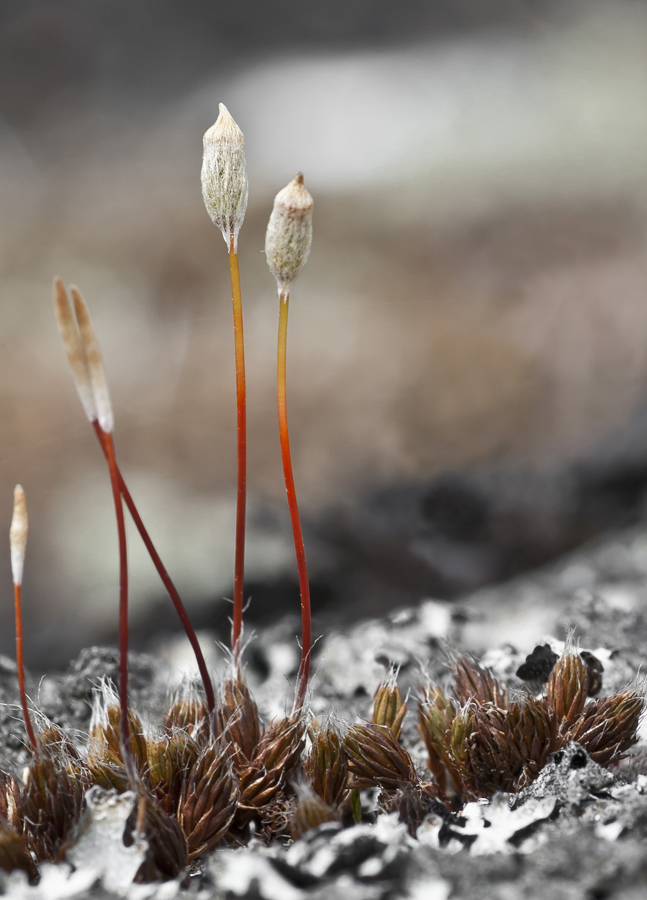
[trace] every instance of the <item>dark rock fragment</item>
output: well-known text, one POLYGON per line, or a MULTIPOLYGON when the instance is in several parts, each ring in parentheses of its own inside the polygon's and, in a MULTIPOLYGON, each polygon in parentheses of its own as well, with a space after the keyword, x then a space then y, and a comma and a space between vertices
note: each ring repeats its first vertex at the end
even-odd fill
POLYGON ((527 656, 525 662, 517 669, 516 676, 526 681, 545 683, 547 682, 553 668, 558 659, 558 655, 552 651, 549 644, 543 644, 535 647, 531 653, 527 656))

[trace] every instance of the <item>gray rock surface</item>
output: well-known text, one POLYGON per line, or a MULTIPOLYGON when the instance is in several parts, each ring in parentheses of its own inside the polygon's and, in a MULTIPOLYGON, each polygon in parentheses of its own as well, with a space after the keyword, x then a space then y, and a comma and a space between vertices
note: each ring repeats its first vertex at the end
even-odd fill
MULTIPOLYGON (((317 900, 354 897, 369 900, 484 900, 516 900, 522 898, 638 900, 647 890, 647 747, 643 735, 628 759, 611 769, 601 768, 575 743, 553 755, 537 780, 521 793, 468 804, 459 815, 431 813, 412 838, 395 814, 370 816, 366 822, 344 830, 338 824, 326 824, 299 841, 267 847, 255 841, 242 850, 218 849, 181 883, 131 888, 131 897, 195 897, 204 900, 317 900)), ((348 722, 369 718, 372 694, 389 664, 400 666, 400 688, 415 693, 425 671, 440 682, 446 677, 449 648, 476 653, 515 689, 523 683, 513 674, 535 645, 547 642, 557 650, 570 627, 582 648, 591 650, 604 664, 602 696, 637 681, 647 648, 646 602, 647 530, 642 526, 595 543, 544 569, 510 583, 478 592, 453 604, 429 600, 380 620, 371 620, 323 638, 316 648, 311 708, 319 718, 330 714, 348 722)), ((65 674, 46 677, 39 688, 42 713, 80 734, 89 726, 93 692, 103 676, 116 676, 116 651, 93 647, 83 652, 65 674)), ((281 713, 289 701, 298 659, 290 625, 280 624, 257 635, 247 675, 264 716, 281 713)), ((46 869, 39 887, 28 889, 21 874, 2 878, 3 889, 9 897, 117 897, 105 886, 117 883, 104 859, 103 868, 46 869)), ((142 655, 132 657, 132 706, 151 724, 159 720, 169 686, 176 684, 180 674, 160 658, 142 655)), ((17 716, 15 666, 3 658, 0 662, 0 746, 5 768, 17 769, 25 762, 21 724, 17 716)), ((425 769, 425 752, 416 732, 413 696, 402 737, 422 775, 425 769)))

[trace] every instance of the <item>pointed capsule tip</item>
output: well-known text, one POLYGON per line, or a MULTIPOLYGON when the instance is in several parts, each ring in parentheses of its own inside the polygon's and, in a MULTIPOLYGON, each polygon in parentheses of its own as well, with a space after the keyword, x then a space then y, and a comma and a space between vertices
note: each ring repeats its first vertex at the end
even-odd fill
POLYGON ((219 113, 214 123, 205 133, 204 138, 205 148, 211 142, 221 142, 227 140, 244 143, 244 140, 242 132, 227 108, 222 102, 218 104, 219 113))
POLYGON ((67 303, 67 294, 64 283, 59 276, 55 276, 52 283, 53 295, 59 307, 67 303))

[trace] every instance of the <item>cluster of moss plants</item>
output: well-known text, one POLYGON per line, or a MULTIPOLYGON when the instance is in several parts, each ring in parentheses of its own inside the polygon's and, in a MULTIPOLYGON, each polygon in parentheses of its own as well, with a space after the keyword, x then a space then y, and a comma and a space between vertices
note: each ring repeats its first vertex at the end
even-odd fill
POLYGON ((132 810, 124 828, 124 843, 140 840, 146 852, 135 880, 150 881, 174 879, 219 844, 244 846, 252 837, 264 841, 299 837, 326 821, 350 825, 362 819, 361 790, 377 788, 379 809, 398 813, 412 834, 430 812, 446 815, 471 799, 491 796, 496 791, 516 792, 536 778, 551 754, 569 741, 578 741, 600 765, 614 765, 635 742, 644 698, 629 689, 602 700, 593 699, 596 668, 569 647, 553 667, 544 692, 511 699, 507 688, 474 661, 463 657, 451 663, 455 684, 451 698, 437 684, 423 684, 418 701, 419 730, 427 748, 429 772, 422 778, 401 738, 407 707, 392 671, 377 689, 371 721, 364 724, 318 723, 306 704, 311 651, 310 602, 305 554, 291 461, 286 405, 286 340, 290 290, 307 258, 311 241, 312 201, 300 174, 277 195, 267 230, 266 255, 279 292, 277 390, 280 443, 301 593, 302 653, 292 710, 274 721, 263 723, 241 666, 246 485, 246 415, 242 305, 237 250, 248 194, 242 133, 223 106, 216 124, 205 134, 202 185, 206 208, 225 238, 231 271, 236 359, 238 442, 238 492, 230 669, 216 690, 184 605, 149 536, 118 465, 113 437, 114 418, 98 341, 82 294, 54 279, 56 315, 78 392, 108 465, 119 538, 120 671, 118 687, 106 683, 99 691, 90 731, 81 749, 77 738, 30 711, 24 679, 21 592, 28 529, 25 493, 16 487, 10 538, 15 597, 17 658, 20 695, 31 761, 22 778, 0 771, 0 868, 22 870, 35 882, 41 863, 62 861, 81 833, 90 790, 132 794, 132 810), (128 564, 124 504, 140 533, 191 642, 202 679, 170 699, 163 721, 147 727, 130 707, 128 697, 128 564))
POLYGON ((439 787, 455 799, 456 804, 491 796, 497 791, 518 792, 535 780, 550 756, 571 740, 581 744, 595 762, 607 766, 618 762, 637 741, 637 730, 644 707, 644 698, 638 691, 626 690, 602 699, 592 699, 600 680, 596 668, 568 644, 565 652, 554 664, 542 695, 528 694, 511 699, 508 689, 487 670, 468 658, 461 658, 451 665, 454 678, 453 697, 448 697, 439 685, 428 683, 421 688, 418 706, 419 731, 427 749, 429 766, 439 787))

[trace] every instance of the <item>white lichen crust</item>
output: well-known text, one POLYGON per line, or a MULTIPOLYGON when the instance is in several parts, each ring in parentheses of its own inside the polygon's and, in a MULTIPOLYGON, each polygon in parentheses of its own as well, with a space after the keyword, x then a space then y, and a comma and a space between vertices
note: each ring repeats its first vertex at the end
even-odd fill
POLYGON ((201 175, 202 193, 207 212, 212 220, 221 230, 226 243, 233 237, 235 247, 237 243, 237 237, 244 220, 248 198, 248 185, 244 147, 244 135, 222 102, 219 106, 219 115, 214 125, 203 136, 203 159, 201 175))
POLYGON ((312 222, 313 200, 304 185, 303 176, 300 172, 288 185, 277 194, 266 232, 265 251, 268 265, 277 282, 279 293, 288 291, 308 259, 312 240, 312 222))

